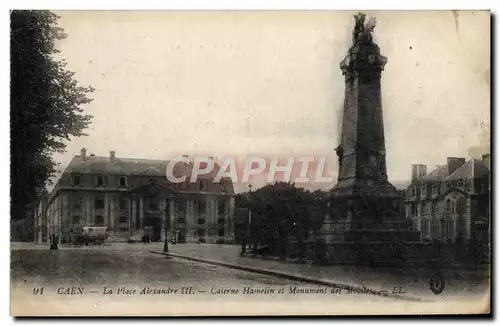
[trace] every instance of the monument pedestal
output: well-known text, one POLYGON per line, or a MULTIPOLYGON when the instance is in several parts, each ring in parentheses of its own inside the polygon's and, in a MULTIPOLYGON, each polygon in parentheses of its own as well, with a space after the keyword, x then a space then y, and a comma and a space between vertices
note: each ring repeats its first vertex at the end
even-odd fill
POLYGON ((414 231, 411 220, 405 219, 400 208, 402 197, 388 182, 381 188, 374 187, 362 189, 350 188, 333 188, 330 195, 329 204, 329 213, 320 230, 316 234, 316 240, 320 239, 328 244, 328 255, 331 263, 349 262, 360 265, 399 264, 406 261, 419 258, 422 245, 419 231, 414 231))

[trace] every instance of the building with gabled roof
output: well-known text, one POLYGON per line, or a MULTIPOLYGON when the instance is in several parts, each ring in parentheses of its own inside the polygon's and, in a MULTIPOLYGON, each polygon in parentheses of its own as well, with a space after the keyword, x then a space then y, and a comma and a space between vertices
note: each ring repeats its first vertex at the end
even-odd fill
POLYGON ((115 152, 111 151, 109 157, 87 155, 86 149, 82 149, 80 155, 75 155, 61 176, 52 192, 48 197, 45 222, 36 221, 37 231, 36 241, 45 241, 53 234, 58 234, 63 242, 70 241, 69 231, 75 226, 108 226, 109 241, 126 241, 148 228, 152 241, 163 241, 166 236, 188 241, 229 242, 234 240, 234 190, 231 178, 223 178, 218 182, 213 182, 219 167, 216 163, 213 172, 199 175, 196 182, 190 182, 190 176, 194 166, 193 162, 177 162, 174 166, 173 175, 177 177, 186 176, 185 182, 175 183, 167 180, 167 167, 170 161, 116 157, 115 152))
POLYGON ((477 242, 487 245, 489 241, 490 199, 491 192, 490 171, 491 167, 490 154, 484 154, 481 159, 472 158, 468 160, 464 158, 448 157, 447 164, 439 166, 428 174, 425 165, 413 165, 411 183, 407 188, 405 198, 405 216, 413 221, 414 229, 420 231, 423 240, 436 240, 446 242, 454 242, 458 239, 477 242))

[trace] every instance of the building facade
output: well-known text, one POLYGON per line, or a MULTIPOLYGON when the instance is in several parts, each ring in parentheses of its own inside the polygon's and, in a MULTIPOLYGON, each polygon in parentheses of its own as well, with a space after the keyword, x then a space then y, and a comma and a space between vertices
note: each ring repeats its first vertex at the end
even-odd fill
POLYGON ((467 161, 463 158, 448 157, 446 165, 439 166, 428 174, 426 165, 412 165, 412 180, 406 191, 405 202, 405 216, 413 221, 414 229, 420 231, 422 240, 437 241, 453 243, 459 239, 464 241, 478 243, 486 246, 489 242, 490 198, 491 189, 490 176, 490 154, 484 154, 481 159, 473 158, 467 161))
POLYGON ((108 157, 88 156, 83 148, 81 154, 74 157, 62 175, 59 181, 47 200, 45 214, 41 214, 34 220, 38 231, 36 241, 46 241, 50 235, 57 234, 63 242, 69 240, 69 232, 73 226, 108 226, 109 241, 126 241, 131 237, 141 233, 146 227, 150 230, 152 241, 162 241, 173 237, 190 242, 203 241, 232 243, 234 239, 234 192, 231 180, 224 178, 214 184, 214 174, 199 175, 197 182, 190 182, 189 177, 193 167, 192 163, 179 162, 175 164, 177 177, 187 175, 185 182, 179 183, 171 183, 166 176, 167 161, 140 159, 118 158, 113 150, 108 157))

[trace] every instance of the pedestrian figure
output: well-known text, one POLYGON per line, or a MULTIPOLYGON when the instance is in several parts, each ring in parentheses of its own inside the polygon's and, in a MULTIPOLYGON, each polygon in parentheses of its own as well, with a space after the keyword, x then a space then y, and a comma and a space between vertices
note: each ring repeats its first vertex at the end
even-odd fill
POLYGON ((57 250, 58 248, 58 237, 56 235, 52 235, 51 237, 50 250, 57 250))

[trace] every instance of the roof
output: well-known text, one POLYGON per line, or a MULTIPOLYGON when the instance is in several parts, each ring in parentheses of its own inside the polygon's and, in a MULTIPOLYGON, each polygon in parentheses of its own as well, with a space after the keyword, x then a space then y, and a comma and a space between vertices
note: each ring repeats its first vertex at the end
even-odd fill
POLYGON ((473 158, 468 161, 461 166, 451 174, 444 179, 447 180, 473 179, 477 178, 486 174, 489 173, 488 167, 480 160, 473 158))
MULTIPOLYGON (((96 174, 111 174, 130 175, 165 176, 167 167, 170 162, 169 160, 141 159, 137 158, 120 158, 116 157, 112 162, 109 157, 95 156, 88 156, 84 159, 77 154, 68 165, 64 172, 65 173, 96 174)), ((174 175, 178 177, 186 175, 190 176, 193 168, 193 164, 183 164, 179 163, 174 165, 174 175)), ((211 173, 201 174, 197 177, 200 179, 213 179, 221 167, 215 162, 215 166, 211 173)))
POLYGON ((444 179, 448 176, 448 169, 447 165, 441 165, 436 168, 436 169, 425 175, 422 178, 423 181, 440 181, 444 179))

